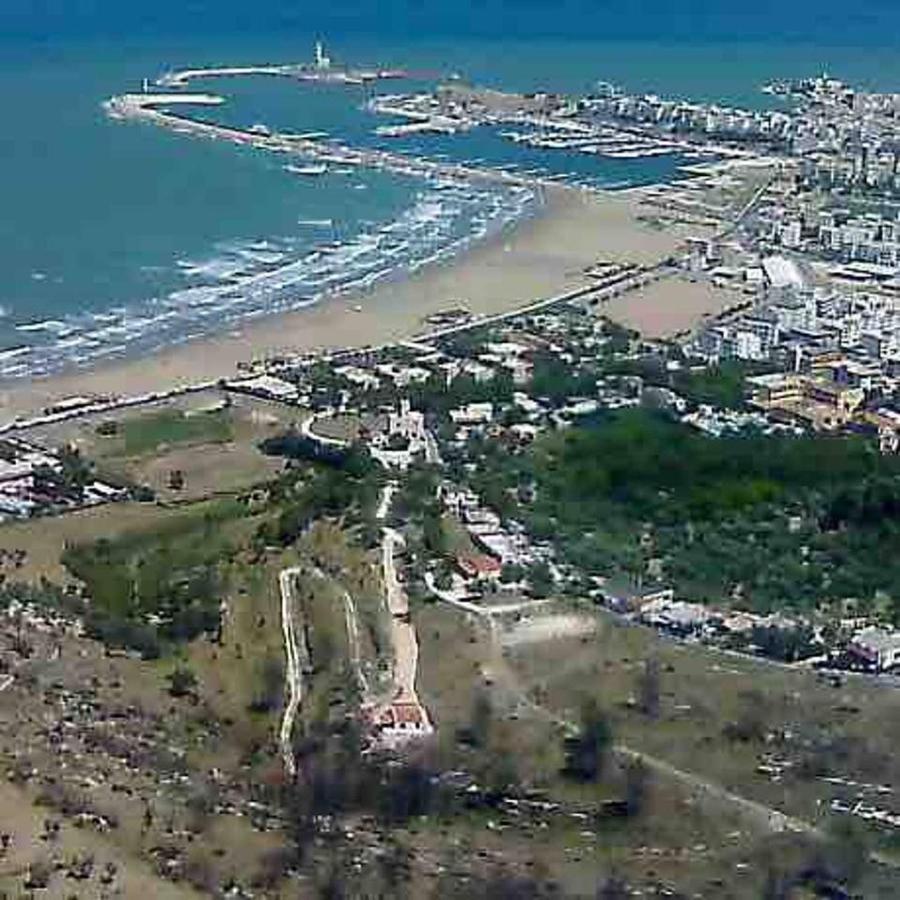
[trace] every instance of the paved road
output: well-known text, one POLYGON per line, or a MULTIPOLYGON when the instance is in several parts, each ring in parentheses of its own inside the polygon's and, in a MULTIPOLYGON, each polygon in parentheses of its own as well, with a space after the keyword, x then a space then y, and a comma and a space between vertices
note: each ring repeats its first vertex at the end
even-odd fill
POLYGON ((493 605, 489 606, 474 603, 449 596, 435 587, 433 576, 428 572, 425 576, 426 586, 443 602, 469 613, 490 618, 497 615, 509 614, 539 609, 549 604, 556 602, 556 598, 551 598, 522 601, 514 603, 493 605))
POLYGON ((349 442, 341 439, 335 438, 315 432, 313 428, 317 420, 321 418, 327 418, 327 416, 313 415, 305 419, 301 423, 301 434, 305 437, 318 443, 324 445, 339 448, 345 448, 349 446, 349 442))
POLYGON ((390 510, 393 498, 398 489, 397 483, 391 480, 383 487, 376 513, 376 519, 380 521, 385 520, 390 510))

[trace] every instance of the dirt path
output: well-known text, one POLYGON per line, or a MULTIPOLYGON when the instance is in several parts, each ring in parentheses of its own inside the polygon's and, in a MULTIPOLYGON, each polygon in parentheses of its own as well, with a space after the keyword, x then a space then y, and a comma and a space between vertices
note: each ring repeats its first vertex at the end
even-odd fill
POLYGON ((348 591, 342 589, 342 595, 345 611, 345 617, 350 660, 363 698, 369 695, 370 690, 368 681, 362 669, 358 621, 358 617, 354 600, 348 591))
POLYGON ((761 827, 772 832, 791 831, 815 837, 823 837, 821 830, 809 823, 786 814, 781 811, 735 793, 716 783, 674 766, 664 760, 618 743, 613 749, 616 754, 631 760, 641 762, 648 768, 662 775, 679 782, 698 794, 704 794, 720 802, 738 807, 761 827))
POLYGON ((383 521, 387 516, 390 510, 393 498, 398 489, 398 484, 394 481, 389 481, 383 488, 376 513, 376 519, 383 521))
POLYGON ((415 630, 408 620, 409 616, 408 598, 400 583, 396 570, 395 553, 396 546, 403 543, 403 537, 393 529, 385 528, 383 533, 382 548, 382 567, 387 606, 391 619, 391 633, 394 652, 394 684, 396 697, 412 702, 418 702, 415 689, 415 684, 418 661, 418 644, 415 630))
POLYGON ((486 606, 448 596, 445 592, 441 592, 434 587, 434 580, 430 573, 425 576, 426 585, 441 601, 462 611, 490 619, 501 615, 540 609, 558 601, 554 598, 538 599, 521 601, 512 603, 486 606))
POLYGON ((300 664, 300 652, 298 647, 295 628, 296 604, 294 580, 301 571, 297 566, 282 570, 279 574, 279 583, 281 598, 281 620, 286 662, 286 670, 285 681, 288 700, 283 713, 279 733, 279 743, 285 771, 291 778, 296 775, 296 762, 293 750, 292 738, 295 720, 303 697, 302 670, 300 664))
POLYGON ((427 723, 422 733, 430 733, 432 729, 426 709, 421 703, 416 691, 416 683, 419 649, 415 626, 410 622, 408 598, 397 574, 395 552, 397 546, 402 546, 404 542, 402 535, 390 528, 384 528, 381 548, 383 576, 387 606, 391 617, 391 637, 394 655, 392 703, 402 703, 417 707, 423 723, 427 723))

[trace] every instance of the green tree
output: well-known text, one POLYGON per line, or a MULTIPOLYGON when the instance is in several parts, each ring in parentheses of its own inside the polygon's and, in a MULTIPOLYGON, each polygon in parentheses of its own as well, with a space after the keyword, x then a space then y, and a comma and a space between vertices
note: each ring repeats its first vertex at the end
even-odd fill
POLYGON ((661 695, 661 667, 656 657, 645 660, 638 676, 637 687, 637 702, 642 713, 650 718, 657 718, 659 714, 661 695))
POLYGON ((258 684, 250 705, 250 710, 254 712, 266 713, 271 711, 277 707, 281 700, 284 686, 284 672, 281 660, 274 656, 268 656, 259 667, 258 684))
POLYGON ((453 579, 452 572, 448 566, 440 566, 437 571, 434 579, 436 587, 440 590, 447 591, 452 589, 453 585, 453 579))
POLYGON ((514 583, 522 581, 526 576, 526 571, 524 567, 518 564, 510 563, 505 563, 502 568, 500 578, 503 583, 514 583))
POLYGON ((821 873, 824 879, 833 879, 852 889, 858 887, 867 867, 869 856, 869 842, 862 825, 854 821, 848 816, 841 816, 830 821, 827 828, 825 839, 818 849, 816 857, 816 867, 821 873))
POLYGON ((530 591, 535 597, 542 598, 549 596, 553 592, 555 584, 549 565, 545 562, 535 564, 528 569, 528 580, 530 591))
POLYGON ((195 673, 188 667, 184 665, 179 665, 168 675, 169 687, 169 692, 173 697, 180 698, 190 695, 195 691, 198 682, 195 673))
POLYGON ((565 774, 572 779, 585 782, 597 782, 602 775, 613 740, 612 728, 606 715, 595 700, 589 700, 582 707, 580 721, 576 734, 565 739, 565 774))
POLYGON ((649 771, 646 765, 641 759, 637 758, 629 762, 625 769, 625 802, 628 815, 634 817, 640 816, 645 811, 649 787, 649 771))

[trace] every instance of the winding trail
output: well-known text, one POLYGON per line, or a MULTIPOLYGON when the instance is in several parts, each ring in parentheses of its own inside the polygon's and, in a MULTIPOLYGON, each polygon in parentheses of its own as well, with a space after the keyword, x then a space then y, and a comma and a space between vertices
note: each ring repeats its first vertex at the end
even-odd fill
POLYGON ((342 598, 344 603, 346 628, 350 661, 354 671, 361 693, 364 698, 369 694, 369 684, 362 668, 359 636, 358 619, 355 603, 352 597, 348 591, 342 589, 342 598))
POLYGON ((302 701, 303 693, 302 671, 300 663, 300 652, 297 642, 295 627, 296 607, 295 585, 294 580, 301 571, 300 567, 291 567, 282 570, 279 574, 279 583, 281 598, 281 620, 286 660, 286 685, 288 700, 283 712, 279 733, 279 744, 285 771, 292 779, 296 774, 296 762, 294 754, 292 738, 295 720, 302 701))

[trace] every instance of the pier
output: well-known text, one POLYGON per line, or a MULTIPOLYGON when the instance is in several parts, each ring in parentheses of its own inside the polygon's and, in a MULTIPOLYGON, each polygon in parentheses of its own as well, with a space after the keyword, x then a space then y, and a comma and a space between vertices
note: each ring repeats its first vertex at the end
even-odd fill
POLYGON ((257 75, 288 76, 291 72, 300 68, 300 66, 282 65, 238 66, 185 69, 167 73, 155 81, 156 85, 167 89, 185 87, 191 80, 205 78, 241 77, 257 75))
POLYGON ((191 93, 187 94, 165 93, 141 93, 139 94, 128 94, 112 98, 104 103, 104 108, 112 117, 123 118, 140 115, 141 111, 159 106, 185 106, 189 105, 204 106, 217 106, 226 103, 225 98, 217 95, 206 93, 191 93))
MULTIPOLYGON (((141 121, 178 132, 250 146, 270 152, 301 156, 317 163, 330 163, 350 167, 362 167, 434 179, 488 183, 525 187, 535 187, 552 183, 551 178, 465 164, 433 161, 389 151, 366 148, 353 148, 335 141, 324 142, 315 137, 225 126, 180 113, 171 112, 163 107, 196 105, 201 106, 222 105, 224 98, 211 94, 183 94, 174 93, 135 93, 112 97, 103 104, 107 114, 116 119, 141 121)), ((216 70, 190 70, 195 72, 216 70)))
POLYGON ((263 76, 290 78, 303 81, 355 86, 387 79, 401 79, 409 76, 405 70, 362 69, 342 68, 304 63, 298 64, 268 64, 248 66, 231 66, 183 69, 167 73, 156 80, 155 84, 159 87, 170 89, 185 87, 193 80, 198 79, 263 76))

